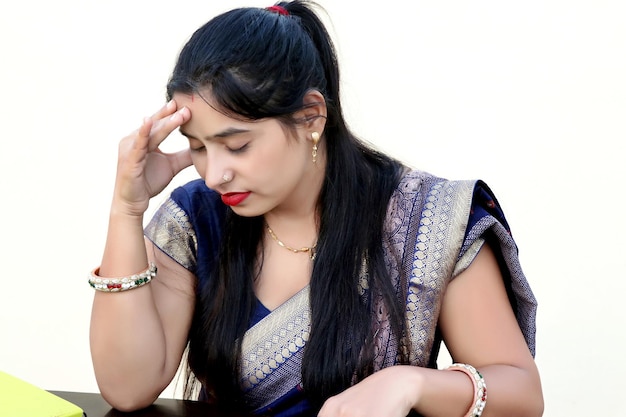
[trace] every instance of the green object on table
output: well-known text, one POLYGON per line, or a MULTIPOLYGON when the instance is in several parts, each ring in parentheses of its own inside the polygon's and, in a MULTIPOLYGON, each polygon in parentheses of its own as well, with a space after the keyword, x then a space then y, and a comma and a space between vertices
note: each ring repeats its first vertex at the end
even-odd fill
POLYGON ((0 371, 0 416, 5 417, 83 417, 83 410, 76 405, 47 391, 4 372, 0 371))

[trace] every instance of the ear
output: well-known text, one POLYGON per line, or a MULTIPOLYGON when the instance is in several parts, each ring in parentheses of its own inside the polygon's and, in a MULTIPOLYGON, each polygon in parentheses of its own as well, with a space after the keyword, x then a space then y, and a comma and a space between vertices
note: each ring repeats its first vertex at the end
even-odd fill
POLYGON ((324 130, 327 118, 327 109, 324 96, 318 90, 310 89, 305 95, 303 99, 303 109, 296 113, 296 118, 302 120, 304 127, 309 131, 317 131, 321 136, 324 130))

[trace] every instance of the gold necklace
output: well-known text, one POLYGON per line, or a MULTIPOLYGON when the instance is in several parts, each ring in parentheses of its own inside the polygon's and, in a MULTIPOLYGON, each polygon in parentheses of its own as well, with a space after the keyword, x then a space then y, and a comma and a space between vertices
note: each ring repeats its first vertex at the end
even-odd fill
POLYGON ((293 248, 287 245, 279 239, 267 222, 266 225, 267 229, 272 239, 280 246, 294 253, 308 253, 311 260, 315 260, 316 253, 315 248, 316 250, 317 243, 310 247, 293 248))

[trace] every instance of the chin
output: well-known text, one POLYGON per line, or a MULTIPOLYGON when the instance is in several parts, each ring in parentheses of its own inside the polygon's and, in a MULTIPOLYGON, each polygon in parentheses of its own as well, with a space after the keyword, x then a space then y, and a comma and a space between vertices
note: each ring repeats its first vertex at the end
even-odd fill
POLYGON ((261 216, 265 214, 265 211, 261 211, 257 208, 241 206, 231 206, 230 209, 236 214, 243 217, 254 217, 261 216))

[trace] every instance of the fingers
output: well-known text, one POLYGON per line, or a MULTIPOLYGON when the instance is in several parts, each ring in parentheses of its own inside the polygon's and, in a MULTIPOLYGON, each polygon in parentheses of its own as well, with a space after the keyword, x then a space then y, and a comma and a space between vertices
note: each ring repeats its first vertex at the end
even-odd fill
POLYGON ((150 117, 145 117, 140 127, 135 131, 120 142, 120 151, 126 149, 125 153, 131 150, 138 155, 145 155, 158 149, 161 143, 176 129, 187 122, 191 117, 191 111, 186 107, 176 110, 176 102, 172 100, 150 117))
MULTIPOLYGON (((137 132, 138 139, 136 148, 146 148, 152 132, 152 128, 163 119, 171 116, 176 110, 176 101, 171 100, 163 106, 151 116, 144 118, 141 126, 137 132)), ((166 135, 158 142, 160 144, 167 135, 166 135)), ((157 143, 155 147, 159 147, 157 143)))
POLYGON ((191 114, 188 108, 182 106, 182 108, 171 114, 163 118, 156 120, 153 118, 149 118, 150 123, 146 120, 144 121, 144 125, 151 124, 151 128, 149 134, 148 150, 153 151, 176 129, 187 122, 191 118, 191 114))
POLYGON ((190 119, 191 114, 188 108, 184 107, 174 112, 170 111, 176 109, 176 103, 172 100, 151 116, 144 118, 141 126, 133 135, 134 148, 146 152, 155 151, 159 146, 172 132, 190 119))
POLYGON ((192 165, 191 154, 189 148, 187 148, 182 150, 168 155, 171 161, 172 170, 177 174, 184 169, 192 165))
POLYGON ((160 109, 156 112, 150 117, 153 121, 157 121, 167 117, 176 111, 177 106, 175 101, 173 99, 168 102, 160 109))
POLYGON ((136 140, 134 142, 136 149, 140 149, 144 150, 148 148, 148 144, 150 140, 150 136, 153 124, 152 118, 145 117, 142 124, 137 132, 136 136, 136 140))

